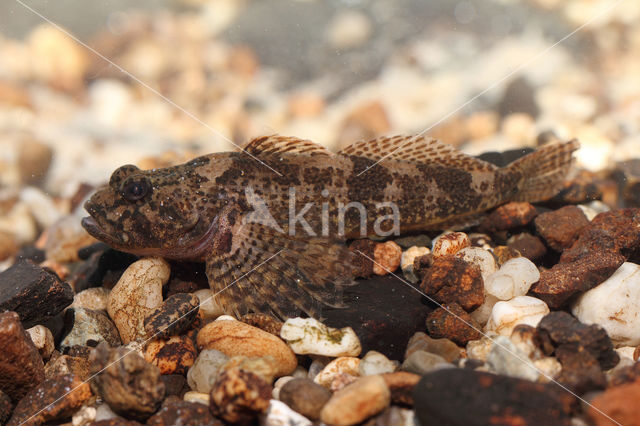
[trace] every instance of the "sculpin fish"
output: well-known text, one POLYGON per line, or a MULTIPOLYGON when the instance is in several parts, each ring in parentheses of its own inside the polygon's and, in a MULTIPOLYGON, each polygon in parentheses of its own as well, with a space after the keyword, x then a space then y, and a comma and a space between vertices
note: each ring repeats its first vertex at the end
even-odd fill
POLYGON ((323 305, 341 306, 341 288, 353 282, 351 268, 354 255, 346 247, 344 240, 377 234, 386 236, 410 231, 459 228, 473 224, 484 211, 510 201, 536 202, 550 198, 557 193, 572 162, 572 154, 578 147, 577 141, 546 145, 502 168, 464 154, 437 140, 425 137, 386 137, 356 143, 335 154, 312 142, 288 137, 268 136, 255 139, 242 152, 216 153, 199 157, 182 165, 144 171, 132 165, 122 166, 113 173, 108 185, 98 190, 84 206, 90 215, 81 223, 91 235, 120 250, 139 255, 155 255, 167 258, 205 262, 208 281, 218 301, 228 313, 264 312, 286 317, 302 311, 317 318, 323 305))

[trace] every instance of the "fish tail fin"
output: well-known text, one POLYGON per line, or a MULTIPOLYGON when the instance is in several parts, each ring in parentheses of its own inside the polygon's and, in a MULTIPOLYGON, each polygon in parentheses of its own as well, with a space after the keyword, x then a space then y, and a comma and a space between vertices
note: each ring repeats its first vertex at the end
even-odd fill
POLYGON ((506 166, 507 170, 518 172, 523 178, 518 191, 509 201, 520 201, 537 202, 549 199, 559 192, 566 176, 573 163, 573 154, 579 147, 579 142, 575 139, 566 142, 546 145, 506 166))

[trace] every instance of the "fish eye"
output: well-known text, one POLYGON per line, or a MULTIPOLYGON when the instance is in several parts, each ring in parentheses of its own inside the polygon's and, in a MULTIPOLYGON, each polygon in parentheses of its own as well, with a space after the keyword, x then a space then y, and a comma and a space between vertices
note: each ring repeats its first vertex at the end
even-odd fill
POLYGON ((133 177, 128 179, 123 183, 121 191, 121 195, 128 201, 133 202, 137 201, 143 198, 148 195, 151 191, 151 185, 149 180, 145 177, 133 177))

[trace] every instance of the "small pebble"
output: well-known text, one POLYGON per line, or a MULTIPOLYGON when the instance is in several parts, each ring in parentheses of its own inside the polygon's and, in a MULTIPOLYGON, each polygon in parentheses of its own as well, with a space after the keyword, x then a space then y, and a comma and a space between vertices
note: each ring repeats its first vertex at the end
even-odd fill
POLYGON ((192 366, 187 373, 187 380, 190 387, 193 391, 204 393, 209 393, 215 381, 222 366, 227 363, 229 357, 222 352, 212 349, 203 349, 198 355, 192 366))
POLYGON ((457 252, 455 256, 461 258, 466 261, 479 267, 483 280, 498 270, 498 266, 495 258, 490 251, 479 247, 466 247, 457 252))
POLYGON ((222 422, 214 418, 206 406, 198 403, 178 400, 172 400, 166 399, 160 410, 147 420, 146 426, 171 426, 175 425, 188 426, 206 425, 217 426, 223 426, 222 422))
POLYGON ((301 414, 293 410, 286 404, 280 401, 273 399, 269 401, 269 406, 266 413, 260 417, 260 426, 311 426, 312 422, 301 414))
POLYGON ((325 423, 340 426, 344 426, 355 425, 380 412, 390 405, 391 395, 384 379, 379 375, 363 377, 335 393, 322 409, 320 416, 321 421, 325 423))
POLYGON ((35 346, 38 350, 44 361, 48 360, 52 353, 54 349, 54 339, 52 334, 50 330, 46 327, 42 325, 37 325, 26 330, 35 346))
POLYGON ((360 341, 351 327, 347 327, 340 329, 331 328, 312 318, 290 318, 283 325, 280 333, 280 337, 285 340, 296 354, 311 354, 335 357, 348 356, 358 356, 361 351, 361 346, 360 341))
POLYGON ((421 350, 419 350, 410 354, 404 361, 401 367, 403 371, 405 371, 420 375, 423 375, 431 371, 441 368, 445 368, 453 366, 445 359, 438 355, 421 350))
POLYGON ((373 255, 374 262, 373 269, 374 274, 379 275, 386 275, 395 271, 400 266, 402 251, 401 247, 393 241, 388 241, 384 243, 379 243, 375 245, 373 255))
POLYGON ((223 308, 219 305, 217 303, 215 298, 213 298, 213 292, 209 289, 201 289, 194 292, 193 294, 198 297, 199 301, 199 308, 198 315, 204 319, 214 319, 219 317, 224 314, 223 308))
POLYGON ((490 275, 484 282, 484 287, 486 293, 495 297, 500 300, 510 300, 518 296, 523 296, 528 292, 531 285, 538 281, 540 277, 540 273, 535 264, 525 257, 511 259, 504 263, 498 271, 490 275))
POLYGON ((293 379, 286 382, 283 386, 279 394, 279 399, 290 407, 295 411, 312 420, 319 419, 321 411, 324 406, 331 397, 332 393, 324 387, 319 385, 308 379, 293 379))
POLYGON ((425 247, 412 246, 401 254, 401 268, 404 276, 409 282, 413 283, 417 283, 419 279, 414 273, 414 262, 416 258, 425 255, 429 254, 431 252, 429 248, 425 247))
POLYGON ((276 361, 272 356, 256 357, 248 357, 240 355, 241 356, 235 356, 229 359, 222 367, 219 374, 229 369, 236 368, 253 373, 262 378, 266 382, 270 384, 274 382, 274 378, 278 371, 278 366, 276 361))
POLYGON ((74 262, 79 260, 78 254, 78 250, 91 244, 96 243, 96 239, 89 235, 81 225, 76 215, 69 215, 63 217, 53 224, 48 230, 48 235, 45 246, 46 259, 62 263, 74 262))
POLYGON ((432 251, 434 258, 436 258, 447 255, 456 253, 464 248, 472 246, 467 234, 460 232, 451 232, 442 234, 435 238, 432 243, 432 251))
POLYGON ((381 376, 385 381, 390 391, 392 403, 410 406, 413 406, 413 391, 422 376, 404 371, 398 371, 396 372, 383 374, 381 376))
POLYGON ((477 340, 469 341, 466 346, 466 351, 468 358, 481 361, 486 362, 494 343, 494 341, 499 335, 492 331, 488 331, 485 335, 478 339, 477 340))
POLYGON ((570 247, 577 239, 582 230, 589 224, 589 221, 581 209, 575 205, 566 206, 554 211, 543 213, 536 218, 534 222, 537 231, 544 239, 550 247, 557 251, 561 251, 566 248, 570 247))
POLYGON ((280 400, 280 391, 283 386, 290 381, 296 378, 307 378, 306 374, 302 377, 288 376, 284 376, 277 379, 273 384, 272 397, 274 399, 280 400))
POLYGON ((640 266, 626 261, 612 276, 594 288, 581 295, 572 306, 572 313, 580 321, 587 324, 597 324, 603 327, 616 346, 635 346, 640 345, 640 266))
POLYGON ((268 410, 271 393, 271 386, 258 376, 252 373, 235 368, 227 370, 219 375, 210 393, 210 409, 215 416, 231 423, 245 423, 251 421, 268 410))
POLYGON ((86 357, 72 356, 65 354, 61 355, 56 352, 45 366, 45 376, 47 379, 56 377, 57 376, 71 373, 73 374, 83 381, 89 378, 90 374, 90 368, 88 359, 86 357))
POLYGON ((455 303, 452 303, 438 308, 427 315, 426 324, 429 335, 434 338, 447 338, 460 345, 464 345, 471 340, 475 340, 481 337, 480 325, 475 322, 468 313, 455 303))
POLYGON ((359 375, 361 376, 374 375, 393 372, 398 368, 398 362, 389 360, 386 356, 376 351, 369 351, 361 360, 359 364, 359 375))
POLYGON ((542 300, 528 296, 519 296, 507 301, 503 301, 497 302, 494 306, 490 317, 485 327, 486 331, 494 331, 501 335, 510 336, 514 328, 519 324, 526 324, 535 327, 544 316, 549 313, 549 308, 542 300))
POLYGON ((111 346, 119 346, 121 342, 120 336, 116 327, 104 311, 96 311, 78 307, 76 308, 70 308, 65 311, 65 323, 71 327, 71 330, 65 335, 60 344, 61 350, 75 346, 89 346, 94 347, 100 342, 106 342, 111 346))
POLYGON ((351 357, 338 357, 329 363, 314 377, 313 381, 318 384, 326 388, 329 388, 334 378, 342 374, 346 374, 354 376, 359 376, 359 365, 361 361, 359 358, 351 357))
POLYGON ((75 294, 72 307, 77 307, 94 310, 101 310, 106 312, 107 308, 108 298, 110 290, 103 287, 92 287, 75 294))
POLYGON ((486 361, 490 371, 495 373, 517 378, 520 378, 532 381, 536 381, 540 375, 537 369, 526 353, 522 352, 507 336, 499 336, 494 339, 494 343, 487 357, 486 361))
POLYGON ((198 332, 197 341, 199 349, 215 349, 231 357, 239 355, 250 357, 259 357, 270 356, 275 359, 278 367, 275 375, 278 377, 291 374, 297 366, 297 360, 293 351, 279 338, 258 328, 246 324, 236 320, 223 320, 219 319, 206 325, 198 332))
POLYGON ((168 282, 170 271, 170 266, 166 261, 160 258, 144 258, 130 265, 118 281, 116 285, 109 294, 107 310, 119 331, 123 343, 126 344, 132 341, 145 338, 147 333, 144 328, 144 319, 162 303, 162 286, 168 282))
POLYGON ((459 257, 452 255, 445 255, 435 259, 432 266, 427 270, 420 285, 420 289, 428 296, 437 302, 446 304, 455 303, 461 306, 465 311, 469 312, 480 306, 483 302, 484 298, 483 281, 480 268, 474 264, 466 261, 459 257))
POLYGON ((190 326, 196 318, 198 313, 199 301, 198 297, 192 294, 186 293, 177 293, 167 298, 163 303, 144 318, 144 327, 148 336, 152 336, 159 339, 168 337, 174 335, 180 334, 190 326))
POLYGON ((204 405, 209 406, 210 402, 210 397, 209 393, 204 393, 193 391, 189 391, 184 394, 183 399, 184 401, 189 402, 199 403, 204 405))
POLYGON ((372 32, 372 25, 369 18, 364 13, 353 10, 346 10, 337 14, 329 24, 327 31, 327 37, 328 41, 333 48, 340 49, 349 49, 357 47, 365 43, 369 38, 372 32))
POLYGON ((421 350, 438 355, 442 357, 449 362, 452 362, 459 358, 463 357, 463 349, 447 338, 434 339, 422 332, 416 332, 409 340, 405 354, 405 358, 409 357, 414 351, 421 350))
POLYGON ((182 375, 186 374, 189 368, 193 365, 197 355, 197 351, 192 339, 185 335, 172 336, 167 339, 155 339, 148 342, 144 351, 144 357, 147 362, 158 367, 162 375, 173 374, 178 374, 182 375))

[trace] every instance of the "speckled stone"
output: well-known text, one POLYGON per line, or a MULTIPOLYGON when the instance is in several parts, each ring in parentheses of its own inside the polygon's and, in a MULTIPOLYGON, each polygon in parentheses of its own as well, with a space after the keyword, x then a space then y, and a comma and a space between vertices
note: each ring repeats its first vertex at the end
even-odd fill
POLYGON ((172 335, 176 335, 181 333, 189 327, 197 317, 199 304, 199 300, 196 295, 187 293, 178 293, 169 297, 158 307, 149 314, 144 320, 144 326, 148 336, 152 336, 158 339, 166 338, 172 335))
POLYGON ((163 404, 162 408, 155 414, 146 421, 146 426, 172 426, 176 425, 187 426, 223 426, 222 421, 214 418, 210 412, 207 406, 198 403, 183 401, 170 401, 163 404))
POLYGON ((67 328, 71 328, 60 344, 61 350, 67 349, 73 346, 87 346, 94 347, 99 343, 103 341, 107 343, 111 346, 119 346, 121 342, 119 333, 115 325, 105 312, 78 307, 66 309, 64 320, 67 328))
POLYGON ((271 386, 258 376, 252 373, 237 369, 230 369, 219 375, 217 380, 212 389, 210 395, 210 409, 214 415, 228 422, 235 423, 243 423, 251 421, 267 411, 271 394, 271 386))
POLYGON ((331 397, 330 391, 308 379, 299 378, 288 381, 282 388, 279 394, 279 399, 290 407, 295 411, 312 420, 319 419, 322 408, 331 397))

